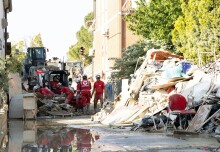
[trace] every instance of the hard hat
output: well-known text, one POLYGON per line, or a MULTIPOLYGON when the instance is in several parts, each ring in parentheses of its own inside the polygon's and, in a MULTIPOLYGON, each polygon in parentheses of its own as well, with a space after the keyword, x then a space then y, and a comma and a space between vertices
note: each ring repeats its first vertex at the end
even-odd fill
POLYGON ((85 74, 83 74, 83 78, 87 78, 87 75, 85 74))
POLYGON ((96 75, 97 80, 98 79, 102 77, 98 74, 99 75, 96 75))

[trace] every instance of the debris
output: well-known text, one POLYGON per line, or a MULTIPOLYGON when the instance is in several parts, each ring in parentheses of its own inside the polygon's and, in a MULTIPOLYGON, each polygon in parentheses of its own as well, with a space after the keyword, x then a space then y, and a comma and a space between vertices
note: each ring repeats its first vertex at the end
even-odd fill
POLYGON ((187 131, 196 131, 200 129, 200 126, 204 123, 208 116, 211 110, 212 105, 203 105, 199 107, 199 109, 194 117, 190 123, 187 129, 187 131))
MULTIPOLYGON (((220 109, 217 111, 212 115, 204 122, 199 126, 198 130, 211 119, 213 118, 219 120, 220 116, 220 109)), ((219 123, 218 125, 220 125, 219 123)))
MULTIPOLYGON (((114 102, 114 109, 107 112, 104 108, 91 119, 94 121, 98 121, 103 124, 108 125, 115 126, 127 124, 133 124, 132 130, 136 130, 141 127, 150 130, 158 130, 160 129, 167 130, 170 125, 175 131, 175 133, 180 132, 184 134, 198 134, 198 131, 205 130, 209 133, 215 132, 219 133, 220 117, 219 119, 220 95, 220 76, 219 72, 220 66, 220 59, 215 62, 210 63, 200 68, 192 63, 183 59, 182 57, 163 50, 157 50, 153 49, 148 51, 145 57, 142 57, 144 60, 140 68, 135 71, 129 84, 124 83, 122 87, 122 92, 114 102), (169 98, 176 94, 178 94, 185 98, 185 106, 181 109, 175 109, 172 114, 169 110, 169 98), (216 108, 213 107, 217 104, 216 108)), ((128 80, 123 80, 123 82, 128 82, 128 80)), ((176 105, 179 105, 178 100, 177 101, 176 105)))

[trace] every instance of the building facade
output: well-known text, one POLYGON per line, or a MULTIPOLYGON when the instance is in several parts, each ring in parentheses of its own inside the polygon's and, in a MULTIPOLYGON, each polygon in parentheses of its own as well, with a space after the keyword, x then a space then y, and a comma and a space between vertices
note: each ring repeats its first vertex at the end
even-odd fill
POLYGON ((111 67, 114 65, 114 59, 122 57, 122 50, 135 43, 141 38, 133 34, 134 33, 127 28, 128 24, 123 19, 126 14, 132 12, 132 0, 94 0, 94 21, 92 26, 93 38, 93 49, 94 53, 93 64, 93 71, 94 75, 97 74, 102 74, 106 80, 110 75, 112 71, 111 67))
MULTIPOLYGON (((7 19, 7 13, 11 12, 12 10, 12 1, 10 0, 1 0, 0 3, 0 58, 2 58, 4 59, 6 54, 8 53, 7 50, 9 48, 7 40, 8 36, 7 27, 8 24, 7 19)), ((1 90, 0 91, 0 95, 1 93, 0 100, 0 128, 1 132, 0 141, 2 143, 0 147, 1 150, 4 149, 8 148, 6 147, 8 139, 4 137, 7 137, 7 131, 8 133, 7 126, 7 118, 8 106, 6 93, 1 90)))
POLYGON ((11 52, 9 51, 8 53, 8 49, 10 49, 9 43, 7 43, 7 40, 9 36, 7 29, 8 22, 7 19, 7 13, 11 12, 12 10, 12 1, 10 0, 2 0, 0 3, 0 25, 1 23, 0 28, 0 56, 1 58, 5 58, 6 54, 8 54, 11 52))

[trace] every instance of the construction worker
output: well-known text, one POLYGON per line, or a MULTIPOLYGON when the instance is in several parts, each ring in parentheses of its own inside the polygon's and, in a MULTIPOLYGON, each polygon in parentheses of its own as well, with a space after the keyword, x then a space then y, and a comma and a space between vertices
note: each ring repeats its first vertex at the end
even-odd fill
POLYGON ((84 109, 85 109, 84 112, 88 114, 89 114, 90 110, 90 105, 91 91, 90 92, 91 88, 91 83, 88 79, 87 81, 87 76, 85 73, 82 78, 83 78, 83 79, 80 84, 80 86, 81 98, 85 98, 86 99, 85 103, 86 102, 85 106, 86 105, 84 109))
POLYGON ((45 99, 53 99, 54 95, 54 93, 48 89, 46 88, 42 88, 38 85, 36 86, 34 86, 33 90, 35 93, 39 93, 38 96, 39 94, 40 98, 45 99))
POLYGON ((101 109, 103 106, 103 95, 105 87, 105 83, 99 79, 101 79, 101 76, 100 75, 96 75, 96 80, 94 84, 94 86, 92 92, 92 97, 95 91, 94 104, 94 111, 97 112, 97 105, 99 99, 101 104, 101 109))
POLYGON ((76 91, 76 110, 84 109, 82 108, 84 107, 87 105, 87 101, 86 97, 82 96, 81 93, 81 82, 79 78, 77 79, 76 80, 77 85, 76 88, 77 88, 76 91))
POLYGON ((59 94, 60 96, 61 92, 60 89, 57 88, 57 84, 60 83, 57 75, 56 74, 53 78, 53 81, 50 82, 51 89, 55 94, 59 94))
POLYGON ((69 87, 62 86, 61 82, 60 84, 59 82, 57 85, 57 88, 61 90, 61 95, 60 96, 61 98, 64 94, 66 96, 65 103, 68 104, 72 105, 73 100, 74 96, 74 92, 73 91, 69 89, 69 87))

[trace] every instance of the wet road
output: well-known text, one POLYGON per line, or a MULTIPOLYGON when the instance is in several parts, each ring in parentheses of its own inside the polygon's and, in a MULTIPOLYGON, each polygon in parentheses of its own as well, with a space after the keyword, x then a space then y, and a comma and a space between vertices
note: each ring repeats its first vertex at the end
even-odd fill
POLYGON ((171 134, 160 134, 132 131, 128 128, 121 129, 119 128, 113 128, 105 127, 95 123, 91 123, 90 118, 82 117, 84 118, 79 118, 48 121, 25 121, 27 122, 20 121, 9 121, 8 152, 91 152, 109 152, 113 151, 150 152, 209 152, 207 151, 215 152, 220 151, 216 149, 220 146, 220 144, 215 138, 207 136, 191 135, 192 136, 186 135, 177 135, 175 136, 171 134))

